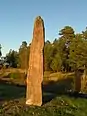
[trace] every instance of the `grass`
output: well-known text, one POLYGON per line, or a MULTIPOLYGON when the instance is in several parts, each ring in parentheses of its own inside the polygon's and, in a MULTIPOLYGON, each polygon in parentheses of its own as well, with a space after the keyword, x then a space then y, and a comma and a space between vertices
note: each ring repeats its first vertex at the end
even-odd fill
MULTIPOLYGON (((47 78, 45 74, 45 77, 46 79, 43 85, 43 105, 41 107, 33 106, 27 106, 25 105, 26 91, 26 87, 23 85, 16 83, 11 82, 4 80, 0 80, 0 116, 87 116, 87 101, 86 97, 80 95, 74 94, 68 94, 67 92, 73 88, 72 84, 73 82, 73 74, 65 74, 63 79, 59 79, 58 73, 56 74, 54 74, 50 73, 49 75, 48 73, 49 78, 53 76, 55 78, 57 78, 58 75, 58 80, 54 81, 52 77, 49 82, 48 80, 47 82, 47 78)), ((62 76, 60 77, 62 78, 62 76)))
POLYGON ((22 96, 25 96, 25 87, 20 87, 16 85, 5 83, 0 83, 0 99, 4 100, 8 100, 16 98, 16 97, 19 98, 22 96))
POLYGON ((24 100, 26 99, 22 98, 14 100, 10 100, 9 102, 6 102, 2 105, 0 110, 1 116, 45 116, 43 115, 48 116, 87 116, 87 111, 86 109, 87 105, 87 101, 86 99, 78 98, 77 99, 73 97, 71 97, 64 95, 58 95, 57 97, 53 99, 49 102, 40 107, 33 106, 29 106, 29 107, 24 105, 24 100))

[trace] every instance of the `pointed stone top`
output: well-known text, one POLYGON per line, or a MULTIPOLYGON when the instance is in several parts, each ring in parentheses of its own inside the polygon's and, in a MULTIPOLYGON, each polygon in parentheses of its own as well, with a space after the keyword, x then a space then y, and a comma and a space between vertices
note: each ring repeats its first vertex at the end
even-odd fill
POLYGON ((43 20, 41 16, 37 16, 35 20, 43 20))
POLYGON ((40 24, 41 22, 43 26, 44 24, 44 22, 41 16, 37 16, 35 19, 34 24, 35 24, 39 21, 40 24))

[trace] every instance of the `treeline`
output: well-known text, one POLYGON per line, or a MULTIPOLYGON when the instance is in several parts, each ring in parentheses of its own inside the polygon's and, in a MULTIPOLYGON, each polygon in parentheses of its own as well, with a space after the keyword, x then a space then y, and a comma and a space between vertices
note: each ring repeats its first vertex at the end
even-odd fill
POLYGON ((29 48, 31 47, 28 46, 26 41, 23 41, 20 47, 19 48, 18 52, 11 49, 9 52, 9 53, 6 54, 6 61, 11 65, 9 66, 15 68, 28 69, 29 53, 29 48))
POLYGON ((45 59, 45 70, 51 70, 55 72, 59 71, 63 71, 67 72, 74 71, 78 69, 84 70, 83 69, 85 68, 86 70, 87 66, 87 29, 81 33, 77 34, 75 34, 75 32, 73 28, 69 26, 65 26, 64 28, 59 31, 59 32, 60 37, 59 38, 54 40, 52 44, 50 41, 48 41, 45 43, 44 53, 45 59))
MULTIPOLYGON (((44 67, 45 71, 51 71, 55 72, 60 71, 69 72, 74 71, 78 69, 82 69, 82 70, 87 68, 87 28, 81 33, 76 34, 73 28, 69 26, 65 26, 64 28, 59 31, 59 33, 60 37, 54 40, 52 43, 48 40, 45 42, 44 53, 44 67)), ((18 52, 14 51, 15 50, 10 50, 8 54, 6 56, 7 60, 11 65, 13 67, 17 68, 28 69, 29 53, 30 49, 30 45, 29 44, 28 46, 26 41, 23 41, 21 46, 20 47, 18 52)))

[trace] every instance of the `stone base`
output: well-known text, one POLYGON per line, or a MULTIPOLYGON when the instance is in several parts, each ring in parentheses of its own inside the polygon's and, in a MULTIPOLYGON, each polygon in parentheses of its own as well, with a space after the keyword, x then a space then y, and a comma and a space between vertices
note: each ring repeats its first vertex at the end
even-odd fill
POLYGON ((26 105, 28 105, 41 106, 42 104, 42 90, 41 86, 37 86, 33 85, 35 86, 28 86, 29 91, 28 92, 27 96, 26 105))
POLYGON ((26 101, 26 105, 31 106, 41 106, 43 104, 41 103, 33 103, 31 99, 30 99, 26 101))

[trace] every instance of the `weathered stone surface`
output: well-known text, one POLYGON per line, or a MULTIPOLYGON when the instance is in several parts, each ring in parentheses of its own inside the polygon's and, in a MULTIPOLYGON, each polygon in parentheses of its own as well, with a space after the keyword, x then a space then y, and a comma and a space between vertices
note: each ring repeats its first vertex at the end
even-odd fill
POLYGON ((41 85, 42 87, 43 73, 43 52, 44 42, 45 36, 44 23, 41 17, 39 15, 35 20, 33 33, 33 37, 32 42, 30 48, 29 66, 27 77, 27 84, 26 103, 28 105, 34 105, 41 106, 42 104, 42 89, 41 85))

